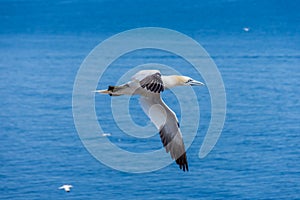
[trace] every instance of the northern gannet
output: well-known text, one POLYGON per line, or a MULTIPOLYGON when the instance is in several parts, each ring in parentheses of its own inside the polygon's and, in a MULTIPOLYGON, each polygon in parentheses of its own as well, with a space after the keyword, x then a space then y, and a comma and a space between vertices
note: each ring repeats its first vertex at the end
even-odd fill
POLYGON ((167 106, 161 98, 160 93, 167 89, 169 89, 178 86, 200 86, 204 85, 202 82, 196 81, 187 76, 180 76, 176 75, 166 76, 162 76, 159 70, 141 70, 134 75, 129 82, 119 86, 109 86, 107 90, 96 90, 95 93, 109 94, 110 96, 131 95, 140 95, 140 103, 143 110, 154 124, 159 131, 160 137, 164 147, 165 147, 167 153, 170 152, 171 157, 176 160, 176 162, 183 171, 188 171, 188 165, 184 143, 182 137, 178 120, 175 113, 167 106))
POLYGON ((107 137, 111 136, 111 133, 103 133, 102 135, 103 137, 107 137))
POLYGON ((246 32, 247 32, 251 29, 249 27, 245 27, 242 29, 246 32))
POLYGON ((70 185, 64 185, 58 188, 59 189, 63 189, 67 192, 70 192, 70 189, 74 186, 70 185))

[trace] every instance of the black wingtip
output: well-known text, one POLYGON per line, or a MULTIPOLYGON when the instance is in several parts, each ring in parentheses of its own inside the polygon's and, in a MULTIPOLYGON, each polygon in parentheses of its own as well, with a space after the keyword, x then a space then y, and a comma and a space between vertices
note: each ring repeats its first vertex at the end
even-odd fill
POLYGON ((185 153, 177 159, 176 162, 178 164, 181 170, 182 169, 184 171, 189 171, 188 167, 187 156, 186 158, 186 153, 185 153))

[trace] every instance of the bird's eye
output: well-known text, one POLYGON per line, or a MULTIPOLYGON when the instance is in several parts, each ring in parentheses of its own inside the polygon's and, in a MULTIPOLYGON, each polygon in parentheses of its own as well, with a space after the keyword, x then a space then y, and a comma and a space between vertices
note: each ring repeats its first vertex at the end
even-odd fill
POLYGON ((190 79, 185 83, 188 83, 194 80, 190 79))

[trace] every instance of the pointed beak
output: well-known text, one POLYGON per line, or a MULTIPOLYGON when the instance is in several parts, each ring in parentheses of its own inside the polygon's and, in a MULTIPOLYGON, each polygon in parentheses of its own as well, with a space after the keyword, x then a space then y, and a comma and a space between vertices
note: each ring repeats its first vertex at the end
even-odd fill
POLYGON ((190 81, 189 84, 189 85, 194 86, 204 86, 205 84, 201 82, 193 80, 194 81, 190 81))

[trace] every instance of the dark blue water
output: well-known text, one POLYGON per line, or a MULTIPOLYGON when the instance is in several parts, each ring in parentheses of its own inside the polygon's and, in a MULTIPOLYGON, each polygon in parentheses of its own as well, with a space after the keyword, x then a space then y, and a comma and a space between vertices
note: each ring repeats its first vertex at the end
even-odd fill
MULTIPOLYGON (((88 1, 84 3, 80 1, 1 1, 0 2, 0 135, 0 199, 224 199, 300 199, 300 92, 299 88, 300 68, 300 4, 296 1, 187 1, 88 1), (204 159, 198 159, 198 152, 210 120, 209 95, 207 89, 199 90, 201 109, 200 127, 195 140, 188 151, 190 169, 189 173, 184 173, 174 164, 155 172, 140 174, 133 174, 116 171, 97 161, 85 148, 81 142, 74 125, 72 111, 72 90, 77 71, 83 60, 94 47, 109 36, 128 29, 145 26, 153 26, 169 28, 185 33, 203 45, 216 63, 223 77, 227 98, 227 110, 226 121, 221 137, 212 152, 204 159), (70 194, 56 189, 63 184, 72 184, 74 187, 70 194), (244 32, 243 27, 249 27, 250 31, 244 32)), ((165 54, 156 53, 154 58, 144 52, 138 56, 146 61, 166 61, 165 54)), ((135 56, 122 59, 127 66, 136 63, 135 56)), ((132 139, 130 144, 134 147, 146 142, 132 139)), ((152 145, 160 149, 158 136, 152 145)), ((167 61, 173 63, 175 58, 169 56, 167 61)), ((137 99, 131 99, 133 108, 137 99)), ((175 111, 177 105, 170 105, 175 111)), ((96 97, 96 102, 101 101, 100 97, 96 97)), ((117 79, 122 75, 116 74, 117 79)), ((109 101, 108 96, 103 99, 109 101)), ((116 66, 123 63, 119 61, 116 66)))

